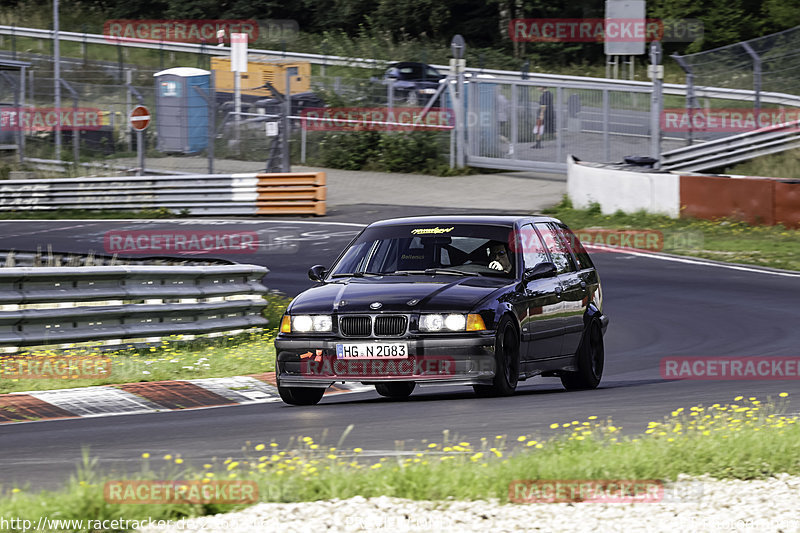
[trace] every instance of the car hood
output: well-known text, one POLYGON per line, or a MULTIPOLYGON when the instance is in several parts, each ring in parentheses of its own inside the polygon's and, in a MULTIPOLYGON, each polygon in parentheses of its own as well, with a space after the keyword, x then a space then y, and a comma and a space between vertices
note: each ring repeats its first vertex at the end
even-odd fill
POLYGON ((513 283, 513 280, 486 277, 474 278, 453 278, 453 276, 415 276, 405 277, 352 278, 314 287, 302 293, 293 300, 289 310, 294 314, 341 312, 345 313, 432 311, 469 311, 494 292, 513 283), (369 305, 378 302, 382 305, 377 309, 372 309, 369 305))

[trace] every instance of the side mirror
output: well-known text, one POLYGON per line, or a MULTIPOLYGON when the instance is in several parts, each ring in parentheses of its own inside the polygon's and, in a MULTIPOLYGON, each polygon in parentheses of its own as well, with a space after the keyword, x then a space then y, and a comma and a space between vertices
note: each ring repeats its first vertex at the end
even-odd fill
POLYGON ((523 282, 529 282, 538 279, 552 277, 557 274, 557 267, 551 262, 543 262, 531 268, 526 269, 523 274, 523 282))
POLYGON ((310 280, 318 282, 322 282, 326 274, 326 268, 322 265, 315 265, 310 268, 308 272, 308 276, 310 280))

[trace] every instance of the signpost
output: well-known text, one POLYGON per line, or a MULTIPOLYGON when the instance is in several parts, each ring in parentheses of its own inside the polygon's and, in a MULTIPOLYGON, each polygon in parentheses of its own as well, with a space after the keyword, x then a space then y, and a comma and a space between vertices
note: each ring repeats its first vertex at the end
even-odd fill
POLYGON ((131 112, 129 118, 130 127, 137 132, 137 148, 138 164, 137 175, 143 175, 145 165, 144 160, 144 140, 143 132, 149 125, 151 121, 151 116, 148 108, 142 105, 137 105, 131 112))
MULTIPOLYGON (((465 153, 466 139, 465 102, 464 87, 464 74, 466 63, 464 56, 466 45, 464 38, 460 35, 455 35, 451 42, 451 50, 453 57, 450 61, 450 66, 451 76, 455 76, 456 84, 455 94, 451 91, 453 98, 456 122, 456 134, 455 138, 456 148, 456 158, 455 165, 462 169, 466 164, 466 151, 465 153)), ((448 78, 449 89, 452 89, 448 78)))
POLYGON ((241 72, 247 72, 248 62, 247 56, 248 42, 248 33, 231 33, 231 71, 234 72, 234 87, 235 137, 237 148, 239 143, 241 114, 241 72))
POLYGON ((633 56, 645 54, 645 35, 634 37, 630 35, 625 36, 625 31, 620 32, 619 27, 623 25, 631 26, 636 22, 643 28, 646 21, 645 16, 645 0, 605 0, 605 23, 604 50, 607 57, 606 68, 606 78, 610 77, 611 71, 613 66, 613 78, 617 79, 620 56, 627 56, 630 69, 629 76, 632 81, 634 77, 634 61, 633 56))

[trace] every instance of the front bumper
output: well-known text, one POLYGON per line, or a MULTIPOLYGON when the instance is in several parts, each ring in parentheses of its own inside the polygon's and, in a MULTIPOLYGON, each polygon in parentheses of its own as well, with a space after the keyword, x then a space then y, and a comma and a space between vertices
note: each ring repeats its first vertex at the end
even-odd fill
POLYGON ((469 335, 433 337, 414 337, 367 339, 320 338, 279 336, 275 342, 277 358, 276 375, 281 386, 326 387, 335 382, 375 383, 389 381, 413 381, 419 383, 457 383, 466 385, 490 383, 495 374, 494 344, 495 338, 493 332, 469 335), (407 344, 408 358, 398 359, 386 358, 364 359, 336 359, 336 343, 378 343, 382 342, 401 342, 407 344))

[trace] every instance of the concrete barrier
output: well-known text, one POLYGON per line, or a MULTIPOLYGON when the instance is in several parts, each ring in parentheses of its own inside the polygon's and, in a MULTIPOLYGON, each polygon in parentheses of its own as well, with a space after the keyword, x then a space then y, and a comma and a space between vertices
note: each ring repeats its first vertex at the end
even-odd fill
POLYGON ((617 166, 578 162, 570 155, 567 162, 568 171, 567 192, 575 207, 584 209, 594 202, 600 203, 602 214, 612 214, 619 210, 630 213, 642 210, 651 213, 663 214, 675 218, 680 215, 679 186, 679 176, 675 174, 640 171, 633 171, 621 165, 617 166))
POLYGON ((612 214, 618 210, 628 213, 643 210, 650 213, 667 215, 673 218, 681 216, 705 219, 729 218, 746 221, 751 224, 782 225, 791 228, 800 228, 800 180, 739 176, 714 176, 657 172, 649 172, 645 169, 628 166, 578 162, 571 155, 567 160, 568 174, 567 192, 575 207, 584 209, 594 202, 599 203, 602 214, 612 214))

